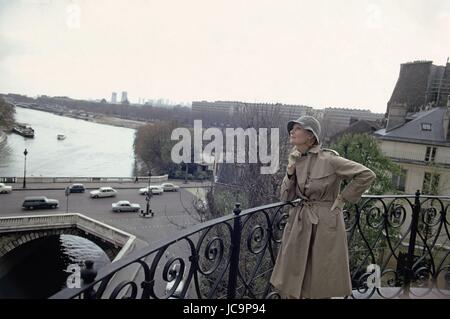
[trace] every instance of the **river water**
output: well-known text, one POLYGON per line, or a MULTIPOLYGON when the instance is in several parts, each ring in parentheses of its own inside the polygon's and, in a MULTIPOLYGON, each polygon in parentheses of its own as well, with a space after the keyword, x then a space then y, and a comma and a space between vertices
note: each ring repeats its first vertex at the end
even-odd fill
POLYGON ((65 117, 46 112, 16 107, 16 122, 29 124, 35 131, 35 139, 29 139, 13 133, 8 135, 7 139, 0 147, 0 177, 19 177, 24 175, 24 151, 26 147, 28 153, 26 159, 26 176, 65 177, 81 177, 85 176, 98 177, 129 177, 133 175, 134 159, 133 145, 135 130, 131 129, 94 123, 82 120, 65 117), (57 140, 58 133, 66 136, 66 140, 57 140))
POLYGON ((68 271, 69 265, 77 265, 82 266, 85 260, 90 260, 94 261, 94 268, 98 270, 111 262, 106 254, 101 248, 91 241, 81 237, 72 235, 55 235, 34 240, 24 244, 3 256, 0 260, 0 299, 8 298, 23 298, 27 299, 34 298, 47 298, 63 289, 67 287, 67 277, 73 273, 68 271))

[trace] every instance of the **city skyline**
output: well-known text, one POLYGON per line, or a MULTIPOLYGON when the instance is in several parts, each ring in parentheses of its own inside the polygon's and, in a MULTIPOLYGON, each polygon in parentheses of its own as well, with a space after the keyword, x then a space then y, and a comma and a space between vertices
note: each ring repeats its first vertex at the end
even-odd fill
POLYGON ((450 53, 450 43, 443 40, 445 32, 450 28, 450 3, 443 1, 398 0, 394 2, 383 0, 347 1, 343 3, 328 1, 249 1, 244 4, 237 1, 192 1, 188 3, 144 1, 78 1, 24 0, 20 1, 0 0, 0 92, 35 95, 66 96, 79 99, 110 99, 113 91, 127 91, 131 103, 137 103, 139 99, 166 99, 179 102, 205 101, 234 101, 307 105, 319 109, 330 107, 357 109, 368 109, 375 113, 384 113, 400 72, 400 64, 417 60, 429 60, 438 65, 444 65, 450 53))

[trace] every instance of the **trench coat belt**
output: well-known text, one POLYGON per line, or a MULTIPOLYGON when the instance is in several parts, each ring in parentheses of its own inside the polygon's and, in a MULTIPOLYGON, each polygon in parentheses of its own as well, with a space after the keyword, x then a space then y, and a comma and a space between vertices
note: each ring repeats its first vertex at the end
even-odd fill
POLYGON ((319 220, 315 207, 331 207, 333 203, 333 201, 312 201, 305 198, 303 198, 303 200, 300 205, 300 210, 297 214, 299 215, 297 217, 299 221, 302 213, 307 218, 308 218, 311 223, 317 225, 319 220))

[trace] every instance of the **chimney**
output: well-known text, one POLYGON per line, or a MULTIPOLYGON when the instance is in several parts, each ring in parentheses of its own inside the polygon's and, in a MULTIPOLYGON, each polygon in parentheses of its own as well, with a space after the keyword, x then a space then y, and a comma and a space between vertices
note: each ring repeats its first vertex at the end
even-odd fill
POLYGON ((444 116, 443 122, 444 134, 444 138, 448 141, 450 141, 450 120, 449 122, 450 116, 450 95, 448 95, 447 98, 447 109, 444 116))
POLYGON ((405 121, 407 111, 407 107, 406 103, 393 103, 389 105, 389 112, 387 122, 386 131, 388 131, 392 129, 405 123, 406 119, 405 121))

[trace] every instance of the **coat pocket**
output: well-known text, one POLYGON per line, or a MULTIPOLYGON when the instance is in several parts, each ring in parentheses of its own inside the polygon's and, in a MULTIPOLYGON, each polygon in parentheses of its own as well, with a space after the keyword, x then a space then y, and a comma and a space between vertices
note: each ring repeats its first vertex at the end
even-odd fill
POLYGON ((328 175, 320 175, 312 176, 308 179, 306 184, 310 194, 315 194, 315 197, 319 198, 323 198, 327 196, 326 195, 334 185, 338 185, 336 183, 336 175, 334 174, 330 174, 328 175))

